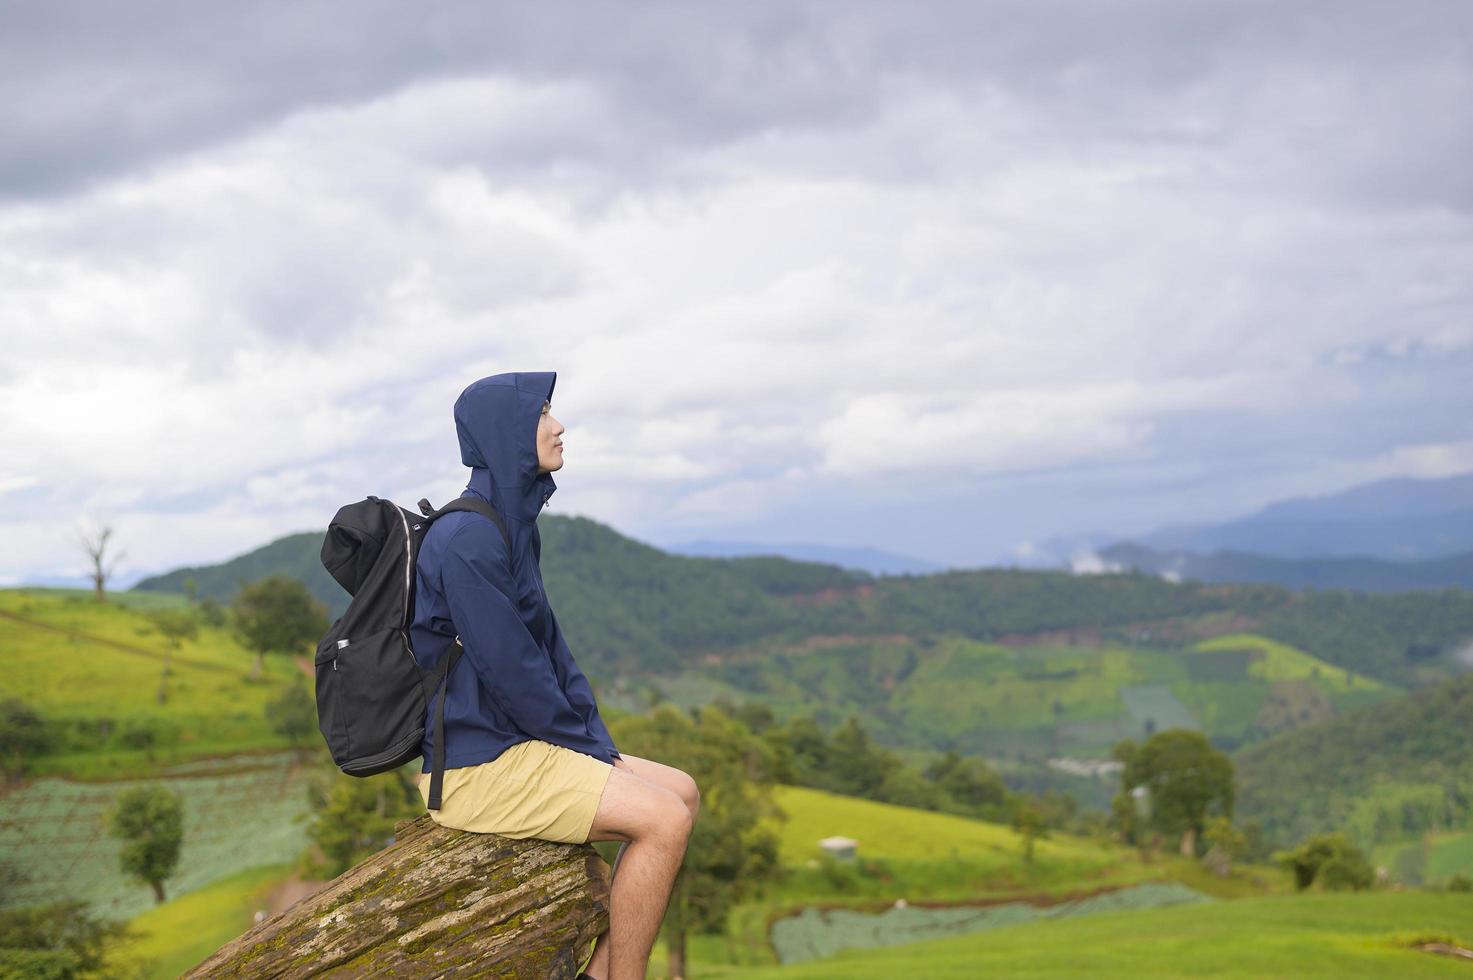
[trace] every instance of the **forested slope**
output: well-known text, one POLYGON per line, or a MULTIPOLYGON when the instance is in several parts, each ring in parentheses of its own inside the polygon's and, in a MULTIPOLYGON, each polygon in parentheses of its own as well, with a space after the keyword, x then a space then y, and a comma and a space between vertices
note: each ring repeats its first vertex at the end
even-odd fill
POLYGON ((1329 827, 1344 828, 1366 845, 1401 838, 1433 825, 1442 829, 1466 824, 1473 815, 1473 673, 1380 703, 1361 707, 1249 746, 1234 757, 1239 779, 1238 816, 1258 819, 1267 833, 1280 839, 1296 839, 1329 827))
MULTIPOLYGON (((1172 650, 1215 633, 1250 631, 1281 640, 1333 664, 1400 686, 1414 687, 1454 674, 1452 651, 1473 636, 1473 594, 1459 590, 1391 595, 1338 592, 1294 592, 1278 586, 1175 583, 1140 572, 1086 575, 1057 571, 986 569, 878 577, 833 566, 766 557, 706 558, 672 555, 629 538, 593 520, 548 515, 541 520, 543 571, 558 617, 582 663, 604 673, 680 670, 710 651, 798 642, 813 636, 933 636, 950 633, 985 642, 1051 632, 1088 631, 1096 638, 1172 650)), ((320 534, 293 535, 218 567, 185 569, 139 583, 139 589, 181 591, 192 576, 201 594, 227 600, 242 582, 276 572, 298 576, 337 613, 348 599, 319 566, 320 534)))

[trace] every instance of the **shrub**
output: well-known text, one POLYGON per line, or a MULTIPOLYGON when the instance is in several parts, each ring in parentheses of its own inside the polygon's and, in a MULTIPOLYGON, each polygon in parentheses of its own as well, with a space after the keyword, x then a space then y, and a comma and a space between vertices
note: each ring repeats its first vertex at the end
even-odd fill
POLYGON ((299 745, 306 738, 318 730, 318 719, 315 699, 302 681, 291 685, 265 706, 265 715, 274 732, 288 738, 295 745, 299 745))
POLYGON ((1304 891, 1318 879, 1327 889, 1336 890, 1351 888, 1357 890, 1370 886, 1373 879, 1373 873, 1363 853, 1342 832, 1315 835, 1292 851, 1276 852, 1274 859, 1294 875, 1297 890, 1304 891))
POLYGON ((49 749, 53 740, 52 733, 39 713, 19 699, 8 698, 0 702, 0 766, 8 778, 20 775, 24 771, 26 760, 49 749))
POLYGON ((125 925, 94 918, 89 913, 87 903, 76 899, 45 905, 0 910, 0 977, 24 977, 28 980, 69 980, 86 976, 96 976, 103 965, 106 949, 113 943, 130 935, 125 925))
POLYGON ((157 741, 157 731, 148 721, 130 719, 124 723, 118 734, 117 741, 124 747, 137 749, 141 748, 145 749, 154 747, 157 741))

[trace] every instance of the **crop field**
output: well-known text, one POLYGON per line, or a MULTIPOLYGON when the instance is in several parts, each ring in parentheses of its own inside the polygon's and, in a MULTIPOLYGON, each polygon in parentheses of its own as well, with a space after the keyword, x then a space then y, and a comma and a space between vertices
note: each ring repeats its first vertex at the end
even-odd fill
POLYGON ((1369 855, 1373 863, 1385 866, 1395 880, 1413 886, 1444 886, 1452 875, 1461 873, 1473 878, 1473 831, 1455 831, 1428 834, 1420 839, 1381 843, 1375 846, 1369 855))
POLYGON ((1219 651, 1242 650, 1258 653, 1247 665, 1247 672, 1250 677, 1266 681, 1313 679, 1329 693, 1346 693, 1353 690, 1380 692, 1388 690, 1388 686, 1379 681, 1327 663, 1292 646, 1252 634, 1230 634, 1198 642, 1192 650, 1209 653, 1219 651))
POLYGON ((1167 685, 1161 684, 1123 686, 1119 692, 1122 701, 1133 718, 1144 727, 1149 721, 1155 731, 1175 728, 1187 728, 1197 730, 1201 728, 1192 714, 1181 702, 1167 685))
POLYGON ((767 704, 780 721, 799 713, 811 713, 822 725, 833 726, 851 713, 861 716, 872 736, 883 744, 933 750, 946 746, 999 761, 1031 759, 1035 766, 1051 755, 1103 758, 1122 737, 1144 738, 1148 718, 1157 730, 1181 726, 1242 741, 1316 717, 1315 700, 1323 702, 1325 714, 1399 694, 1395 687, 1326 663, 1295 647, 1249 633, 1231 633, 1175 649, 1107 644, 1004 646, 953 635, 912 642, 878 639, 779 647, 764 655, 700 665, 660 684, 675 701, 686 707, 722 694, 738 702, 749 699, 767 704))
POLYGON ((1473 877, 1473 832, 1437 835, 1429 850, 1426 868, 1426 873, 1431 881, 1440 883, 1452 875, 1460 872, 1473 877))
POLYGON ((155 906, 150 886, 127 878, 117 866, 121 842, 107 835, 105 813, 122 791, 136 785, 161 783, 181 795, 184 812, 183 842, 177 874, 164 884, 167 896, 180 896, 250 867, 294 861, 307 844, 304 819, 309 810, 305 769, 294 765, 292 754, 282 754, 221 760, 216 772, 207 764, 165 779, 83 783, 51 778, 39 779, 0 798, 0 859, 20 869, 29 879, 6 891, 5 904, 18 906, 72 898, 89 901, 95 914, 111 919, 128 919, 155 906), (224 770, 227 761, 235 771, 224 770))
POLYGON ((846 949, 879 948, 994 929, 1044 919, 1054 919, 1105 912, 1214 901, 1213 899, 1178 883, 1147 883, 1042 906, 1023 901, 1003 902, 979 906, 923 907, 899 904, 877 914, 846 909, 805 908, 801 914, 776 921, 771 929, 772 943, 782 965, 824 958, 846 949))

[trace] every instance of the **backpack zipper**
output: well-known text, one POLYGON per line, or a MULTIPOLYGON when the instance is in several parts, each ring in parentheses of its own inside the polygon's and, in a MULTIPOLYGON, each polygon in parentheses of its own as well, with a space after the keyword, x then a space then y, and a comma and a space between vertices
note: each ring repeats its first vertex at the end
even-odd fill
POLYGON ((405 535, 406 543, 405 590, 404 602, 401 617, 406 632, 410 625, 407 621, 407 617, 409 598, 409 590, 412 586, 412 574, 413 549, 407 520, 402 509, 395 506, 396 511, 401 520, 405 535))
POLYGON ((410 655, 411 661, 418 669, 419 663, 413 652, 409 634, 412 625, 408 620, 408 607, 410 600, 410 590, 413 586, 412 572, 415 555, 410 529, 404 511, 396 505, 395 509, 399 516, 404 530, 406 542, 405 589, 403 608, 401 614, 402 629, 405 651, 410 655))

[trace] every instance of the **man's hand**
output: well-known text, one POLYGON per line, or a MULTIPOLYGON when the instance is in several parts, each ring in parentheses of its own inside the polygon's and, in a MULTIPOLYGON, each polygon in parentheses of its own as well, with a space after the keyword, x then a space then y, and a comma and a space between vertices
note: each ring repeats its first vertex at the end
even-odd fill
POLYGON ((630 769, 630 768, 622 757, 614 757, 611 764, 616 768, 630 769))

